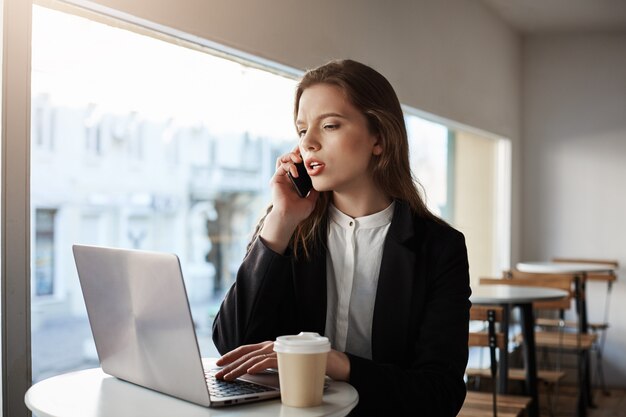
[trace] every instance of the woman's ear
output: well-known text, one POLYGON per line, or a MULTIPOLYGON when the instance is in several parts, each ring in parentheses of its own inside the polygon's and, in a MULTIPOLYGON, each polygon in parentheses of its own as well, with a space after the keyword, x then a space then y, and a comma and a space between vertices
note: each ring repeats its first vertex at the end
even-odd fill
POLYGON ((372 150, 372 154, 376 156, 377 156, 381 155, 383 151, 383 146, 382 148, 380 137, 378 136, 375 138, 377 139, 372 150))

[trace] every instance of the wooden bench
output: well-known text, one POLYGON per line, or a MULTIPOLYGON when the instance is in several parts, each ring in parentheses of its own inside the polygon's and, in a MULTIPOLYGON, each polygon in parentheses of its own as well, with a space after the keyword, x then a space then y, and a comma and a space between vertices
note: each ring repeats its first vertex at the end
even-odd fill
MULTIPOLYGON (((543 382, 550 385, 555 384, 565 377, 565 371, 547 370, 538 370, 537 375, 538 379, 543 382)), ((466 368, 466 374, 471 377, 489 378, 491 377, 490 370, 487 368, 466 368)), ((508 373, 508 378, 512 380, 524 381, 526 377, 526 370, 519 368, 509 368, 508 373)))
MULTIPOLYGON (((571 351, 591 350, 598 337, 597 334, 590 333, 586 334, 576 333, 567 333, 563 331, 559 332, 551 332, 535 331, 535 338, 536 346, 554 349, 561 349, 571 351)), ((515 336, 515 340, 518 344, 523 342, 523 336, 519 334, 515 336)))
MULTIPOLYGON (((578 322, 566 320, 547 318, 536 318, 535 324, 540 327, 554 327, 575 328, 578 326, 578 322)), ((608 329, 609 326, 608 323, 589 323, 588 327, 591 331, 596 332, 608 329)))
MULTIPOLYGON (((492 394, 484 392, 468 391, 462 408, 458 416, 465 417, 480 417, 493 416, 492 394)), ((523 396, 498 394, 497 399, 497 415, 500 417, 518 417, 522 415, 530 403, 531 398, 523 396)))

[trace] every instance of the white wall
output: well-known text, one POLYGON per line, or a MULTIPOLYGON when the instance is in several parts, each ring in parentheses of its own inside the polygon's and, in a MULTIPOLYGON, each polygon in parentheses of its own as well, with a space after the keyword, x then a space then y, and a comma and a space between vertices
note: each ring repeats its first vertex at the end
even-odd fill
MULTIPOLYGON (((270 2, 255 0, 238 1, 226 0, 158 0, 130 2, 126 0, 93 0, 99 4, 295 68, 304 69, 317 66, 333 58, 352 58, 370 64, 386 75, 395 87, 402 102, 411 107, 512 139, 513 149, 513 236, 518 236, 519 224, 518 198, 519 194, 519 147, 521 79, 521 38, 480 2, 472 0, 396 0, 392 2, 373 0, 331 0, 309 1, 277 0, 270 2)), ((519 241, 512 241, 512 259, 518 259, 519 241)))
MULTIPOLYGON (((626 269, 626 103, 626 33, 620 34, 565 36, 535 36, 527 39, 524 48, 523 166, 522 257, 527 260, 545 260, 555 256, 610 258, 618 259, 622 267, 620 280, 614 288, 610 308, 610 324, 605 352, 605 371, 610 385, 626 387, 626 320, 626 269)), ((588 294, 591 320, 602 318, 604 309, 604 289, 597 285, 591 285, 588 294)))

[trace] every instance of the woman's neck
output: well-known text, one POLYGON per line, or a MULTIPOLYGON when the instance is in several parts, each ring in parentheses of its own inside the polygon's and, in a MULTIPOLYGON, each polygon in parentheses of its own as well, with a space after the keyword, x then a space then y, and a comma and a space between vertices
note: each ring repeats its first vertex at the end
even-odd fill
POLYGON ((389 196, 377 189, 370 189, 370 192, 361 191, 361 190, 350 193, 333 191, 332 201, 336 208, 345 214, 353 218, 361 217, 373 214, 381 211, 388 207, 392 200, 389 196))

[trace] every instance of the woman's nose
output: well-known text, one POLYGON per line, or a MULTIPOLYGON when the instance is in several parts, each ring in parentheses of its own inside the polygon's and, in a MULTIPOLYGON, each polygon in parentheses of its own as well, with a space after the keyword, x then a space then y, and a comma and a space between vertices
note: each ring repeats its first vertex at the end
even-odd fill
POLYGON ((300 148, 308 151, 317 150, 320 148, 320 144, 316 137, 314 133, 309 130, 301 137, 300 144, 300 148))

